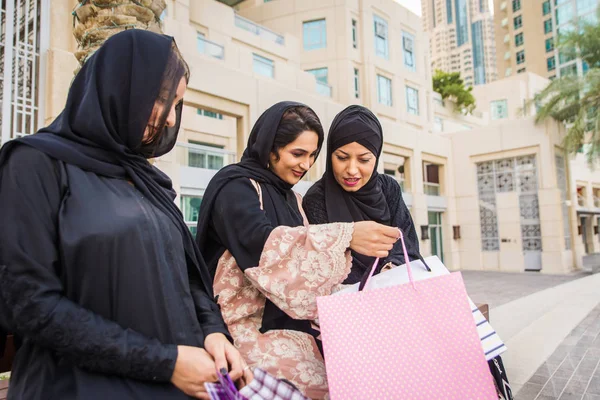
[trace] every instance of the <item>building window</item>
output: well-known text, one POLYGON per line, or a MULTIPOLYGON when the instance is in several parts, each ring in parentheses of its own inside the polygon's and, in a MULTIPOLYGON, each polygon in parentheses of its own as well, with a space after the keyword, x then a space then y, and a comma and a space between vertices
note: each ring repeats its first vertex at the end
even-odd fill
POLYGON ((521 64, 525 62, 525 53, 524 51, 520 51, 516 53, 516 60, 517 64, 521 64))
POLYGON ((319 19, 321 20, 309 21, 303 23, 303 32, 304 50, 313 50, 318 49, 325 48, 327 44, 326 41, 326 19, 319 19))
POLYGON ((406 32, 402 32, 403 57, 404 62, 404 66, 411 71, 415 72, 416 70, 415 60, 414 53, 414 36, 406 32))
POLYGON ((566 55, 562 52, 559 52, 559 64, 562 65, 570 62, 574 60, 576 58, 572 55, 566 55))
POLYGON ((407 85, 406 90, 407 112, 414 115, 419 115, 419 101, 418 90, 414 88, 408 86, 407 85))
POLYGON ((452 4, 452 0, 446 0, 447 21, 448 24, 452 24, 453 23, 452 4))
POLYGON ((552 20, 550 19, 544 21, 544 33, 547 34, 552 32, 552 20))
POLYGON ((556 60, 554 56, 547 58, 547 69, 548 71, 552 71, 555 70, 556 66, 556 60))
POLYGON ((201 108, 197 108, 197 113, 198 115, 202 115, 208 117, 222 120, 223 119, 223 115, 222 114, 207 110, 201 108))
POLYGON ((520 33, 515 36, 515 46, 518 47, 523 45, 524 43, 524 34, 522 33, 520 33))
POLYGON ((357 21, 354 19, 352 19, 352 38, 353 48, 356 49, 357 49, 358 41, 358 34, 357 21))
POLYGON ((519 0, 513 0, 512 2, 512 6, 513 12, 519 11, 521 8, 521 1, 519 0))
POLYGON ((434 164, 427 162, 423 162, 423 170, 424 192, 425 195, 434 196, 441 196, 440 174, 442 172, 441 165, 434 164))
POLYGON ((224 166, 225 160, 225 156, 223 152, 223 146, 192 141, 189 141, 190 146, 188 148, 188 167, 199 168, 214 170, 219 170, 224 166))
POLYGON ((357 98, 357 100, 360 96, 360 89, 359 72, 358 68, 354 68, 354 90, 355 98, 357 98))
POLYGON ((331 88, 328 83, 328 67, 308 70, 305 71, 315 76, 316 81, 317 85, 317 90, 319 94, 329 97, 331 97, 332 93, 331 88))
POLYGON ((551 12, 551 5, 549 0, 543 3, 543 14, 544 16, 550 14, 551 12))
POLYGON ((258 74, 272 78, 274 78, 274 61, 253 53, 253 71, 258 74))
POLYGON ((443 132, 443 119, 439 117, 434 117, 434 132, 443 132))
POLYGON ((554 50, 554 41, 552 37, 545 40, 545 44, 546 52, 550 52, 554 50))
POLYGON ((468 22, 468 9, 467 0, 455 0, 456 25, 457 43, 458 48, 469 41, 468 33, 469 29, 468 22))
POLYGON ((378 100, 379 103, 388 106, 392 106, 392 82, 390 79, 380 75, 377 75, 378 100))
POLYGON ((486 69, 485 58, 484 35, 483 21, 474 22, 471 27, 473 48, 474 74, 475 84, 477 85, 486 83, 486 69))
POLYGON ((518 70, 517 71, 518 74, 526 72, 526 68, 523 68, 518 70))
POLYGON ((572 4, 567 4, 567 5, 560 7, 556 9, 556 22, 557 26, 563 24, 570 22, 573 18, 574 14, 572 4))
POLYGON ((568 66, 564 67, 560 69, 560 75, 563 76, 576 76, 577 74, 577 63, 576 65, 575 63, 568 66))
POLYGON ((491 119, 493 120, 504 119, 508 118, 508 111, 507 100, 503 99, 505 100, 500 100, 492 101, 490 105, 491 109, 491 119))
POLYGON ((389 59, 388 38, 388 26, 387 22, 378 16, 374 16, 374 27, 375 47, 375 51, 377 56, 387 59, 389 59))
POLYGON ((199 32, 197 32, 197 49, 199 53, 205 53, 205 36, 203 33, 199 32))
POLYGON ((182 195, 180 198, 180 203, 183 216, 186 224, 193 235, 196 235, 198 217, 199 213, 199 209, 202 201, 202 196, 196 196, 182 195))
POLYGON ((520 15, 514 18, 514 28, 515 30, 521 28, 522 26, 522 16, 520 15))

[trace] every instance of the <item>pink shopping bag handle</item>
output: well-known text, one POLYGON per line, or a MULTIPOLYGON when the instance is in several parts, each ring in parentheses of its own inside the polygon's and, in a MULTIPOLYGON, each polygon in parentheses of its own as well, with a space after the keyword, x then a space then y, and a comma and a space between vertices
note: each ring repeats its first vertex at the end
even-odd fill
MULTIPOLYGON (((401 242, 403 250, 405 262, 406 262, 407 269, 409 280, 414 290, 416 290, 412 274, 411 268, 410 261, 407 250, 402 231, 399 228, 399 238, 401 242)), ((380 259, 377 257, 371 269, 364 286, 363 285, 363 290, 365 290, 376 269, 380 259)))

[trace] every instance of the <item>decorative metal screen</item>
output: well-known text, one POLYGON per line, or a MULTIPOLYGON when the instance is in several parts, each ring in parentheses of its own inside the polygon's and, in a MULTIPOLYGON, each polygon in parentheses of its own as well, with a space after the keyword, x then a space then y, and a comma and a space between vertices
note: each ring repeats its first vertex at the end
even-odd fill
POLYGON ((538 190, 537 173, 535 155, 527 156, 490 161, 477 164, 477 177, 482 246, 482 251, 498 251, 500 247, 497 216, 496 193, 518 192, 521 222, 521 229, 523 252, 542 251, 541 229, 539 215, 538 190))
POLYGON ((558 187, 561 192, 561 200, 562 212, 563 226, 565 249, 570 251, 571 247, 570 222, 569 215, 569 209, 566 202, 567 200, 568 189, 566 171, 566 166, 564 157, 560 154, 555 155, 555 160, 557 175, 557 181, 558 187))
POLYGON ((0 101, 2 105, 2 112, 0 116, 0 124, 2 128, 2 143, 14 138, 34 133, 37 129, 40 118, 40 100, 42 93, 40 93, 40 48, 41 41, 47 42, 47 35, 42 39, 40 20, 47 21, 48 0, 7 0, 2 2, 0 26, 1 33, 0 42, 0 51, 2 58, 0 62, 0 101))
POLYGON ((482 251, 499 251, 499 241, 496 202, 496 188, 494 166, 494 162, 477 163, 477 176, 479 200, 479 205, 482 245, 482 251))

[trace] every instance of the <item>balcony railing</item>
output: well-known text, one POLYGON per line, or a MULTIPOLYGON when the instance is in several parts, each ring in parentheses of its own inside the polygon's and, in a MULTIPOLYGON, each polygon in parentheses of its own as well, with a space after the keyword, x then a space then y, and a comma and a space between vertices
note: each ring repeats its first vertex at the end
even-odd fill
POLYGON ((424 191, 425 195, 434 196, 440 196, 440 184, 436 183, 426 182, 424 184, 424 191))
POLYGON ((577 194, 577 202, 580 207, 585 207, 586 203, 585 200, 585 196, 581 194, 577 194))
POLYGON ((257 24, 241 16, 236 14, 235 17, 235 25, 238 27, 248 31, 258 36, 274 42, 281 45, 285 45, 285 40, 283 36, 272 31, 267 28, 257 24))
POLYGON ((236 155, 235 152, 212 147, 188 143, 177 142, 176 153, 177 162, 182 166, 212 170, 218 170, 227 165, 234 163, 236 155))
POLYGON ((317 92, 322 95, 327 97, 331 97, 332 95, 332 87, 329 85, 323 82, 319 81, 317 81, 317 92))
POLYGON ((594 196, 594 207, 596 208, 600 208, 600 197, 598 197, 594 196))
POLYGON ((224 59, 224 48, 223 46, 211 41, 201 37, 197 37, 197 48, 200 53, 206 54, 215 58, 220 59, 224 59))

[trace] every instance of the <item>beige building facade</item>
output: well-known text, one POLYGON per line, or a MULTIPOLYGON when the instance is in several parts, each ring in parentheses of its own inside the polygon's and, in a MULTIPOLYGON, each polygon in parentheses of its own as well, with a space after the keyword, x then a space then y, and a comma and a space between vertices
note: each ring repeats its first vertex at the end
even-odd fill
MULTIPOLYGON (((324 0, 320 1, 274 0, 266 3, 250 0, 239 5, 239 11, 215 0, 168 0, 162 30, 174 36, 191 69, 191 78, 184 102, 184 116, 178 144, 172 152, 156 160, 156 165, 170 175, 179 194, 177 201, 189 226, 193 231, 204 191, 217 169, 239 160, 254 121, 266 108, 278 101, 291 100, 307 103, 318 113, 326 131, 335 115, 350 103, 364 104, 377 114, 384 129, 384 150, 380 171, 393 176, 401 183, 420 238, 422 255, 438 254, 449 268, 510 271, 539 270, 544 273, 567 273, 582 265, 582 255, 600 250, 600 241, 593 228, 586 238, 591 244, 587 248, 578 242, 578 209, 570 199, 577 197, 577 187, 585 186, 592 205, 596 186, 600 189, 600 176, 580 164, 576 169, 560 151, 560 138, 564 131, 555 123, 535 126, 531 117, 512 116, 498 121, 490 119, 490 103, 498 98, 512 104, 536 91, 519 80, 508 80, 501 86, 482 86, 480 109, 471 116, 459 116, 432 91, 427 35, 419 18, 392 0, 324 0), (507 176, 512 176, 512 189, 503 186, 507 176), (557 167, 558 156, 563 156, 563 169, 557 167), (412 47, 404 46, 406 37, 412 39, 412 47)), ((70 13, 77 3, 72 0, 54 1, 44 22, 50 38, 47 48, 39 48, 40 58, 46 60, 35 90, 43 94, 36 106, 42 111, 37 126, 51 121, 61 111, 77 62, 72 55, 76 50, 70 13), (42 91, 39 80, 45 81, 42 91)), ((322 156, 296 189, 302 193, 323 174, 325 161, 322 156)))
POLYGON ((467 86, 480 85, 491 82, 497 79, 496 56, 496 47, 493 18, 490 12, 488 0, 425 0, 421 2, 422 8, 422 17, 424 30, 429 33, 432 67, 434 71, 438 69, 447 72, 460 72, 467 86))
POLYGON ((551 79, 561 75, 576 74, 582 75, 589 67, 579 59, 570 59, 560 54, 555 45, 560 33, 575 29, 580 21, 596 22, 596 9, 600 3, 598 0, 494 0, 494 20, 496 39, 498 73, 500 78, 507 77, 526 72, 530 72, 551 79))

